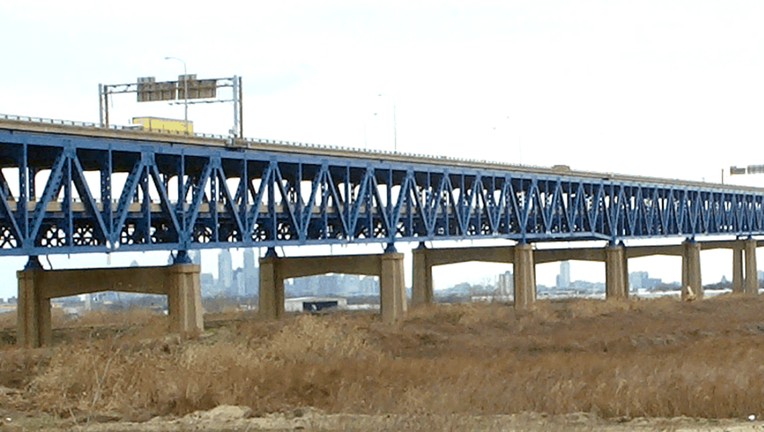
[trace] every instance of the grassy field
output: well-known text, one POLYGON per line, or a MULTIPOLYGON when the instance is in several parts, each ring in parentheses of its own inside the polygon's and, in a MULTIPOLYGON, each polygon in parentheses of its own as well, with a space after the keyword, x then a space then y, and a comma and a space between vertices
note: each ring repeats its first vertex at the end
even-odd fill
POLYGON ((470 304, 438 305, 412 311, 400 324, 384 326, 375 314, 338 312, 324 315, 297 315, 278 322, 261 322, 248 315, 221 322, 193 341, 165 335, 166 318, 143 310, 107 316, 92 314, 75 323, 57 318, 57 326, 66 326, 54 347, 31 350, 19 349, 10 344, 0 345, 0 408, 63 417, 110 415, 129 420, 145 420, 157 415, 181 415, 222 405, 250 406, 253 416, 312 407, 326 413, 454 416, 538 413, 554 415, 588 413, 601 418, 668 417, 741 418, 764 413, 764 299, 724 295, 700 302, 684 303, 672 298, 610 302, 595 300, 539 301, 533 310, 517 314, 510 304, 470 304), (117 326, 99 327, 108 322, 117 326))

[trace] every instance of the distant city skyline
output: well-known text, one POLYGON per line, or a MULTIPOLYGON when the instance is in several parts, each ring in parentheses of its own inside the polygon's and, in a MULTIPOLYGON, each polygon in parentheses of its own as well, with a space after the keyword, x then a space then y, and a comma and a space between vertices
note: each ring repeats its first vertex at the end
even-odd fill
MULTIPOLYGON (((174 79, 183 71, 179 62, 165 60, 169 55, 182 59, 197 77, 243 76, 244 134, 248 137, 386 150, 397 148, 408 152, 545 166, 564 164, 576 169, 720 182, 721 169, 764 162, 756 150, 764 139, 764 103, 764 50, 759 49, 764 36, 764 2, 693 0, 665 2, 604 2, 595 0, 531 2, 253 2, 251 12, 214 20, 196 8, 180 8, 172 2, 138 2, 127 8, 119 2, 0 2, 0 34, 6 42, 0 85, 0 113, 91 122, 98 122, 97 84, 135 82, 137 77, 155 76, 159 81, 174 79), (240 46, 246 46, 257 55, 240 55, 240 46), (134 11, 151 11, 141 14, 138 28, 134 11)), ((142 265, 164 265, 169 253, 51 256, 52 268, 127 266, 134 259, 142 265)), ((184 118, 184 106, 138 102, 127 94, 113 101, 112 124, 126 124, 136 116, 184 118)), ((434 269, 436 290, 461 282, 477 283, 512 267, 469 264, 434 269)), ((197 132, 227 134, 232 125, 230 108, 222 104, 192 105, 188 114, 197 132)), ((629 267, 672 282, 681 278, 681 260, 654 257, 630 260, 629 267)), ((731 258, 723 251, 702 252, 703 281, 731 280, 731 258)), ((16 296, 16 272, 26 264, 26 257, 0 258, 0 297, 16 296)), ((571 262, 571 279, 604 281, 604 265, 571 262)), ((559 264, 537 265, 537 282, 554 286, 559 264)), ((203 271, 217 275, 216 251, 204 250, 203 271)), ((726 182, 762 186, 764 176, 728 176, 726 182)), ((395 245, 403 252, 417 245, 395 245)), ((242 255, 233 252, 234 268, 242 255)))
MULTIPOLYGON (((232 254, 229 249, 220 249, 217 255, 217 277, 209 272, 202 272, 200 276, 201 291, 203 297, 225 296, 230 297, 242 297, 253 296, 257 294, 259 281, 258 263, 255 259, 255 251, 251 248, 246 248, 242 253, 242 266, 234 268, 232 254)), ((204 261, 199 253, 195 253, 191 255, 193 262, 201 265, 204 261)))

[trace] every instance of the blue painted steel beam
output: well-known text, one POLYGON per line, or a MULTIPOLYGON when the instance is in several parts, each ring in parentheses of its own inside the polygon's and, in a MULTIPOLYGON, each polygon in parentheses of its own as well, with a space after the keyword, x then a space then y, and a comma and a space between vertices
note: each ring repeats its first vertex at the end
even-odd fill
POLYGON ((743 237, 764 234, 764 190, 731 186, 502 165, 400 155, 313 148, 244 141, 225 146, 221 140, 148 135, 77 128, 46 130, 0 124, 0 255, 26 255, 244 247, 266 247, 319 244, 420 242, 426 240, 505 239, 519 242, 593 240, 619 241, 630 239, 733 235, 743 237), (7 181, 18 177, 18 184, 7 181))

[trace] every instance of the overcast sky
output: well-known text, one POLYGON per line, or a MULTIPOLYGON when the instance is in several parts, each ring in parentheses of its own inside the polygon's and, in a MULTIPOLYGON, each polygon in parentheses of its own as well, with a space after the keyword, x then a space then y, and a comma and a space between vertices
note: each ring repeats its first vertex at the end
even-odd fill
MULTIPOLYGON (((164 57, 179 56, 199 78, 243 76, 245 136, 357 147, 393 149, 393 104, 396 116, 398 150, 547 166, 561 163, 579 169, 719 182, 722 169, 734 165, 763 164, 764 72, 764 2, 758 1, 502 1, 395 1, 170 2, 36 1, 0 3, 0 39, 3 43, 0 76, 0 113, 98 122, 98 84, 129 83, 144 75, 172 81, 184 72, 182 63, 164 57)), ((183 108, 162 103, 136 104, 134 94, 114 97, 111 122, 126 125, 131 117, 146 115, 183 118, 183 108)), ((198 132, 226 133, 232 124, 231 104, 190 107, 189 116, 198 132)), ((732 272, 726 267, 704 269, 704 281, 710 282, 732 272)), ((764 176, 734 177, 737 183, 764 185, 764 176)), ((678 263, 664 274, 645 265, 655 275, 677 281, 678 263)), ((573 267, 574 278, 587 276, 584 265, 573 267)), ((539 275, 540 282, 554 284, 554 276, 539 275)), ((16 291, 14 286, 0 290, 0 297, 16 291)), ((641 270, 638 259, 629 269, 641 270)), ((19 261, 4 258, 12 268, 19 261)))

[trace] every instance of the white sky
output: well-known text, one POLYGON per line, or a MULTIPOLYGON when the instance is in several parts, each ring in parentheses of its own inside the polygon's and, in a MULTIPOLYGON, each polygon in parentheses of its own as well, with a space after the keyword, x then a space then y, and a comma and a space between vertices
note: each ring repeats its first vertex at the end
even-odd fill
MULTIPOLYGON (((348 146, 393 149, 393 99, 396 109, 398 150, 411 152, 495 160, 545 166, 564 163, 571 168, 719 182, 722 167, 764 163, 762 119, 764 115, 764 1, 473 1, 469 2, 425 1, 297 1, 255 2, 74 1, 0 2, 0 113, 98 122, 98 84, 129 83, 141 76, 156 76, 159 81, 176 79, 184 70, 180 62, 163 60, 167 56, 181 57, 199 78, 243 76, 245 136, 348 146)), ((127 124, 130 117, 148 115, 182 118, 184 108, 163 103, 135 104, 133 94, 114 97, 112 123, 127 124)), ((231 127, 232 107, 226 103, 191 107, 189 116, 198 132, 225 133, 231 127)), ((629 267, 669 280, 679 280, 679 262, 661 266, 650 260, 634 260, 629 267)), ((16 295, 13 271, 25 260, 5 258, 0 263, 0 296, 16 295)), ((573 264, 573 279, 604 280, 604 266, 573 264)), ((704 282, 714 282, 731 272, 724 257, 724 265, 704 265, 704 282)), ((471 271, 438 271, 442 280, 454 281, 466 273, 494 272, 494 267, 473 266, 471 271)), ((558 266, 539 271, 539 282, 552 285, 558 266)), ((738 183, 764 185, 764 175, 732 178, 738 183)), ((54 267, 76 267, 75 258, 52 257, 54 267)), ((142 264, 167 262, 148 253, 136 256, 142 264)), ((126 264, 136 257, 115 254, 112 262, 126 264)), ((104 257, 91 259, 97 265, 105 265, 104 257)), ((704 262, 718 261, 704 252, 704 262)), ((203 271, 216 271, 211 261, 203 271)))

